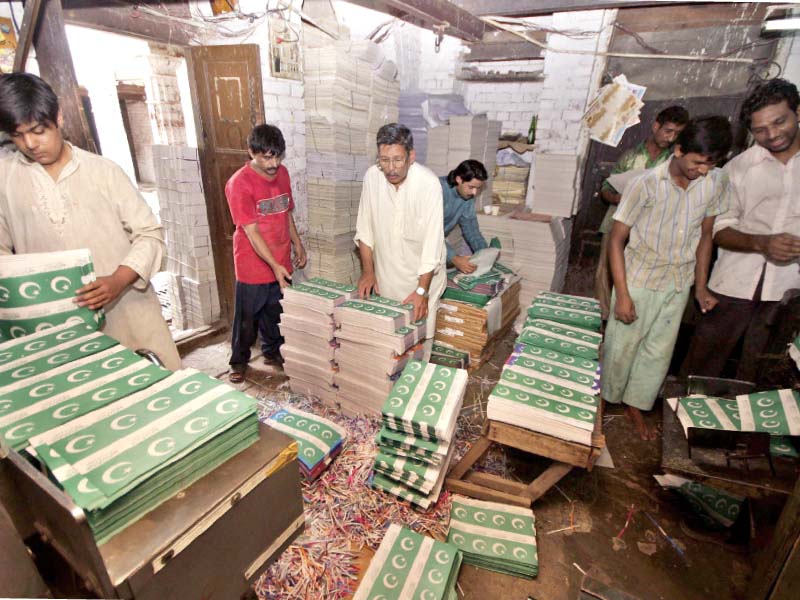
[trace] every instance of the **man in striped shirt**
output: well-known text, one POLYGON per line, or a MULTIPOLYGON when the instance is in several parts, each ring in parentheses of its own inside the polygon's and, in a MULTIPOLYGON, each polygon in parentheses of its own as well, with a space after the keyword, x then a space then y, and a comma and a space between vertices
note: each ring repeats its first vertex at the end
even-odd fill
POLYGON ((712 247, 712 234, 715 217, 728 209, 728 177, 714 165, 729 152, 732 138, 729 122, 723 117, 707 117, 691 121, 678 137, 672 157, 660 165, 645 172, 627 186, 615 215, 609 242, 609 258, 614 286, 611 301, 613 313, 605 333, 603 396, 607 402, 624 404, 642 439, 655 439, 655 432, 647 427, 641 411, 651 409, 667 372, 691 286, 695 283, 695 296, 703 312, 711 310, 718 301, 708 290, 707 283, 712 247))

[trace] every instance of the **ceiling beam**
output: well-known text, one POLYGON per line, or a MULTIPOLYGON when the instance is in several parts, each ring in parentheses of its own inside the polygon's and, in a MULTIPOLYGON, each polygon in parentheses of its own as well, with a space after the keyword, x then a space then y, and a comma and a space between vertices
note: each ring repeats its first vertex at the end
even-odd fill
MULTIPOLYGON (((469 44, 469 53, 464 56, 464 62, 484 62, 514 60, 530 60, 541 59, 545 56, 543 48, 527 41, 522 40, 517 36, 504 31, 493 31, 485 33, 481 42, 469 44)), ((546 43, 547 32, 528 32, 528 36, 541 42, 546 43)))
POLYGON ((459 6, 470 13, 477 16, 493 16, 522 17, 546 15, 556 12, 568 12, 572 11, 638 7, 657 6, 662 6, 666 4, 690 4, 690 2, 670 2, 651 0, 512 0, 457 0, 459 6))
POLYGON ((194 39, 201 38, 204 29, 182 21, 172 20, 169 16, 187 18, 180 3, 171 2, 163 6, 156 4, 151 8, 168 13, 161 17, 135 8, 137 4, 153 4, 146 2, 127 2, 120 0, 107 0, 102 2, 81 0, 64 0, 64 19, 67 23, 115 33, 120 33, 168 44, 187 45, 194 39))
POLYGON ((429 29, 446 24, 443 33, 469 42, 480 41, 484 33, 492 28, 477 17, 453 3, 447 0, 352 0, 353 3, 385 13, 407 22, 429 29))

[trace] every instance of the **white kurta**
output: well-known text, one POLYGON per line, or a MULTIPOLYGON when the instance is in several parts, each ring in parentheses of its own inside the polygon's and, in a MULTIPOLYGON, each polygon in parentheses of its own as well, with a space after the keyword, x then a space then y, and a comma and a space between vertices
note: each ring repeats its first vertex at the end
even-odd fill
POLYGON ((163 228, 120 167, 107 159, 72 147, 72 158, 55 182, 42 166, 17 153, 0 160, 0 254, 47 252, 87 248, 91 251, 96 274, 100 276, 111 275, 121 264, 130 267, 141 277, 105 309, 106 319, 103 331, 131 349, 145 348, 155 352, 169 369, 180 369, 180 358, 163 317, 157 297, 149 281, 160 269, 164 249, 163 228))
POLYGON ((446 251, 443 228, 443 205, 441 185, 435 174, 424 166, 415 163, 410 166, 407 177, 397 190, 374 164, 365 174, 359 208, 355 241, 362 242, 373 250, 375 273, 380 294, 401 302, 417 288, 420 275, 433 271, 434 275, 429 289, 427 337, 433 339, 439 299, 446 286, 446 251))

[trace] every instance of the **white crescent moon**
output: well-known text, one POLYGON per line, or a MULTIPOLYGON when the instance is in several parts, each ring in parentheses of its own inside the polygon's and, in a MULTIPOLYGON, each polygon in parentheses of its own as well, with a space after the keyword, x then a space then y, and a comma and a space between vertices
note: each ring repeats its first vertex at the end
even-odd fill
POLYGON ((115 396, 117 392, 116 388, 112 387, 102 389, 94 393, 91 398, 93 401, 100 402, 108 400, 115 396))
POLYGON ((117 357, 113 357, 106 360, 101 365, 103 369, 114 369, 124 362, 124 358, 118 356, 117 357))
POLYGON ((26 299, 31 300, 36 298, 40 295, 41 291, 41 286, 34 282, 27 282, 20 285, 19 290, 19 295, 26 299), (30 288, 31 292, 27 292, 30 288))
POLYGON ((303 451, 304 456, 310 459, 312 459, 316 456, 316 452, 314 448, 310 446, 307 446, 303 451))
POLYGON ((197 417, 187 422, 184 427, 184 431, 188 434, 197 434, 203 431, 208 427, 209 423, 207 418, 203 417, 197 417), (199 428, 195 428, 195 423, 199 424, 199 428))
POLYGON ((324 430, 320 433, 322 438, 327 440, 332 438, 334 433, 329 430, 324 430))
POLYGON ((465 539, 462 534, 454 533, 450 536, 451 541, 455 544, 460 546, 464 545, 465 539))
MULTIPOLYGON (((426 588, 420 593, 419 600, 436 600, 436 595, 430 589, 426 588)), ((371 600, 385 600, 385 596, 379 596, 381 597, 376 597, 371 600)))
POLYGON ((460 506, 453 509, 453 513, 458 519, 462 519, 466 518, 467 514, 467 510, 460 506))
POLYGON ((433 387, 438 391, 443 391, 447 386, 446 382, 442 381, 437 381, 433 383, 433 387))
POLYGON ((402 555, 397 554, 393 557, 391 561, 392 566, 396 569, 401 570, 407 566, 407 562, 406 558, 402 555))
POLYGON ((0 303, 4 303, 8 301, 10 297, 10 293, 8 289, 4 286, 0 286, 0 303))
POLYGON ((175 447, 175 439, 168 437, 160 438, 152 442, 148 447, 147 452, 149 456, 158 457, 168 455, 175 447), (158 447, 162 442, 166 442, 165 446, 163 450, 159 450, 158 447))
POLYGON ((516 518, 512 519, 511 524, 514 529, 523 529, 525 526, 525 522, 523 519, 519 518, 516 518))
POLYGON ((51 365, 56 365, 62 363, 66 361, 70 358, 69 354, 63 353, 52 355, 46 362, 51 365))
POLYGON ((476 511, 473 518, 476 522, 481 523, 485 522, 487 517, 486 513, 482 511, 476 511))
POLYGON ((87 343, 80 346, 79 350, 84 353, 98 349, 101 345, 101 343, 97 341, 92 341, 87 343))
POLYGON ((70 339, 76 336, 78 332, 74 330, 69 330, 67 331, 63 331, 56 335, 56 339, 60 341, 62 341, 70 339))
POLYGON ((33 398, 39 398, 47 395, 53 392, 55 388, 54 384, 50 383, 45 383, 36 386, 32 388, 29 392, 29 396, 33 398))
POLYGON ((149 401, 146 407, 149 412, 157 412, 165 409, 169 407, 171 403, 171 398, 167 396, 162 396, 149 401), (166 401, 163 406, 158 404, 158 403, 166 401))
POLYGON ((441 395, 437 393, 431 393, 428 397, 429 402, 436 404, 440 403, 442 399, 441 395))
POLYGON ((287 423, 291 423, 295 420, 295 416, 290 414, 286 414, 283 419, 284 422, 287 423))
POLYGON ((95 436, 90 434, 84 434, 86 435, 81 435, 74 438, 67 443, 65 447, 65 451, 70 454, 77 454, 85 451, 94 445, 95 440, 95 436), (81 445, 82 440, 85 443, 81 445))
POLYGON ((85 380, 92 376, 92 371, 87 369, 81 369, 72 373, 67 377, 67 381, 71 383, 76 383, 85 380))
POLYGON ((200 389, 201 385, 200 381, 190 381, 183 384, 179 389, 179 393, 183 395, 187 395, 196 393, 200 389))
POLYGON ((409 390, 408 386, 402 385, 395 387, 395 393, 403 395, 408 394, 409 390))
POLYGON ((438 564, 446 564, 450 561, 450 556, 448 552, 444 550, 439 550, 435 553, 434 558, 438 564))
MULTIPOLYGON (((235 398, 229 398, 226 400, 224 400, 218 404, 216 410, 218 414, 225 415, 231 413, 236 410, 239 406, 239 401, 235 398), (225 407, 230 406, 230 409, 225 407)), ((300 424, 298 421, 298 425, 300 424)))
POLYGON ((570 411, 570 407, 568 406, 559 404, 555 406, 556 410, 562 414, 566 414, 570 411))
POLYGON ((9 440, 23 439, 29 434, 33 431, 34 424, 30 422, 25 422, 27 423, 22 423, 8 429, 5 434, 4 437, 9 440))
POLYGON ((582 410, 583 411, 579 411, 578 416, 586 420, 590 419, 593 415, 588 411, 582 410))
POLYGON ((412 538, 407 537, 402 539, 400 545, 401 549, 407 552, 411 551, 416 547, 412 538), (407 545, 408 542, 408 547, 407 545))
POLYGON ((492 545, 492 550, 494 554, 501 555, 501 556, 506 554, 506 549, 505 545, 499 542, 497 542, 492 545))
POLYGON ((427 405, 422 408, 422 412, 424 416, 428 417, 432 417, 435 413, 436 412, 434 407, 429 405, 427 405))
POLYGON ((392 589, 396 588, 399 583, 398 578, 394 574, 388 573, 383 578, 383 585, 388 589, 392 589))
POLYGON ((440 585, 443 581, 443 576, 441 571, 437 569, 432 569, 428 574, 428 581, 434 585, 440 585))
POLYGON ((472 546, 474 550, 480 552, 484 552, 486 549, 486 543, 484 540, 480 539, 476 539, 472 541, 472 546))
POLYGON ((62 293, 68 290, 72 287, 72 283, 68 277, 62 276, 54 277, 50 284, 52 291, 56 293, 62 293))
POLYGON ((544 407, 546 407, 550 405, 550 401, 544 398, 535 398, 534 401, 537 405, 544 407))
POLYGON ((300 419, 296 422, 296 426, 299 428, 303 428, 306 425, 307 421, 306 419, 300 419))
POLYGON ((142 373, 135 375, 128 379, 127 383, 131 386, 135 386, 142 385, 150 381, 152 376, 148 373, 142 373))
POLYGON ((765 397, 757 400, 757 405, 760 407, 767 407, 773 405, 775 401, 769 397, 765 397))
POLYGON ((775 429, 779 427, 780 427, 780 422, 777 420, 766 420, 762 422, 762 427, 766 428, 767 429, 775 429))
POLYGON ((570 398, 574 397, 574 392, 568 389, 562 389, 560 393, 563 397, 570 398))
POLYGON ((320 429, 320 425, 316 423, 312 423, 308 428, 310 432, 315 433, 320 429))
POLYGON ((778 414, 778 410, 764 410, 759 413, 762 418, 769 419, 775 418, 778 414))
POLYGON ((99 490, 90 484, 88 478, 84 477, 79 482, 77 486, 78 491, 84 494, 90 494, 99 490))
POLYGON ((127 414, 114 418, 110 424, 110 429, 117 431, 121 431, 129 429, 135 425, 137 420, 136 415, 132 414, 127 414))
POLYGON ((125 479, 132 471, 132 463, 128 461, 123 461, 112 466, 105 471, 102 476, 102 481, 107 484, 111 485, 119 482, 125 479), (118 469, 121 469, 120 476, 114 476, 114 472, 118 469))
POLYGON ((511 391, 507 388, 503 387, 499 387, 495 389, 494 393, 501 396, 509 396, 511 391))
POLYGON ((542 382, 541 385, 542 390, 549 392, 554 391, 555 387, 551 384, 546 382, 542 382))
POLYGON ((43 340, 35 340, 26 344, 23 348, 26 351, 31 352, 39 350, 46 346, 46 342, 43 340))
POLYGON ((524 560, 526 559, 528 554, 526 550, 524 548, 520 547, 515 547, 512 552, 515 558, 519 560, 524 560))
POLYGON ((493 523, 498 526, 502 526, 504 525, 506 521, 506 517, 503 515, 494 515, 492 519, 493 523))
POLYGON ((9 333, 12 338, 16 338, 21 337, 27 335, 27 331, 23 327, 17 326, 12 326, 9 331, 9 333))
POLYGON ((403 405, 404 402, 402 398, 395 396, 391 398, 390 397, 389 403, 392 408, 398 408, 403 405))
POLYGON ((515 372, 508 370, 505 374, 505 378, 510 381, 515 381, 519 377, 518 376, 515 372))
POLYGON ((5 400, 0 400, 0 413, 4 412, 12 405, 12 401, 4 399, 5 400))
POLYGON ((569 372, 564 369, 559 369, 558 374, 559 377, 564 378, 568 378, 569 376, 569 372))
POLYGON ((59 420, 68 418, 78 412, 80 405, 76 403, 72 403, 70 404, 66 404, 62 406, 57 409, 52 413, 52 417, 59 420), (69 411, 65 410, 69 408, 69 411))

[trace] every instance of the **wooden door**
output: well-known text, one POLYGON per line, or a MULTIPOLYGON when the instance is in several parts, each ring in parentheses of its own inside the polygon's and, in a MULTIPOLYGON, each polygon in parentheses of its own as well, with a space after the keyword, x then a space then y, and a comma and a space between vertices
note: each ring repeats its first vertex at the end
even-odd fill
POLYGON ((232 239, 235 228, 231 218, 224 192, 225 183, 248 159, 246 139, 251 129, 256 125, 264 123, 264 112, 259 53, 258 45, 249 44, 230 46, 191 46, 187 56, 198 137, 198 145, 221 311, 221 318, 230 322, 233 316, 235 275, 234 271, 232 239))

